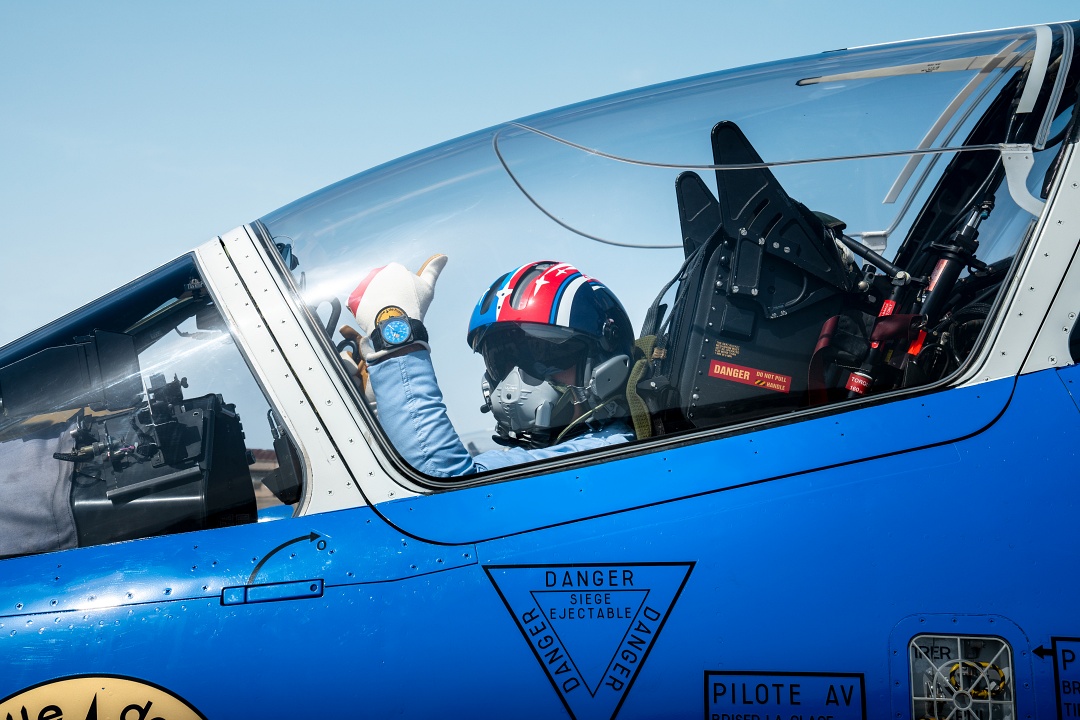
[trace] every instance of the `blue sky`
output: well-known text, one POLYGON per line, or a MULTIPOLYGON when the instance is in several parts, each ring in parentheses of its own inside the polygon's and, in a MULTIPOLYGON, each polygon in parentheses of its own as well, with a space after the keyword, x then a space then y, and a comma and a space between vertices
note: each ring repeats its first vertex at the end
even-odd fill
POLYGON ((498 122, 629 88, 736 66, 845 47, 941 34, 1080 18, 1076 0, 874 3, 863 0, 722 2, 460 2, 276 2, 92 3, 0 0, 0 191, 1 345, 218 235, 320 187, 395 157, 498 122))

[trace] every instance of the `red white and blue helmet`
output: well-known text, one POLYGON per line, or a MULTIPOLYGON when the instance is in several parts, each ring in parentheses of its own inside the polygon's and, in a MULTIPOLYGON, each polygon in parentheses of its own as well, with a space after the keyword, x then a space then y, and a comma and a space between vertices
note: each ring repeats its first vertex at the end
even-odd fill
POLYGON ((515 365, 537 378, 546 370, 578 367, 578 385, 587 384, 589 371, 608 358, 618 355, 631 355, 634 338, 633 327, 625 310, 612 292, 599 281, 583 274, 572 265, 553 261, 539 261, 523 265, 499 277, 482 296, 474 309, 466 338, 473 350, 483 355, 492 381, 497 383, 515 365))

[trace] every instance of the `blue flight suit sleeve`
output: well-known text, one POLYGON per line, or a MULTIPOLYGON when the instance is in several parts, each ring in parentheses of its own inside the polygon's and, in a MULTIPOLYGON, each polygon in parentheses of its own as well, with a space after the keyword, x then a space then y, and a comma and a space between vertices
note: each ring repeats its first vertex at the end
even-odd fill
POLYGON ((379 421, 384 431, 402 457, 421 473, 436 477, 457 477, 629 441, 633 436, 632 430, 624 423, 613 423, 599 430, 584 433, 553 447, 528 450, 516 447, 485 452, 474 457, 469 454, 449 419, 428 350, 418 351, 386 359, 368 367, 369 377, 379 410, 379 421))

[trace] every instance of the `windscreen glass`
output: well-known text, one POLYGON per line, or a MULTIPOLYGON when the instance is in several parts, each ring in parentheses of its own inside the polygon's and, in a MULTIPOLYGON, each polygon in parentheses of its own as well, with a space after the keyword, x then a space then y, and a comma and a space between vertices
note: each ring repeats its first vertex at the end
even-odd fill
MULTIPOLYGON (((1035 218, 1011 198, 1000 163, 1001 142, 1032 142, 1046 117, 1063 128, 1075 98, 1043 91, 1071 73, 1064 36, 1072 29, 1064 25, 1050 31, 1014 30, 843 51, 709 75, 618 95, 508 123, 398 160, 333 185, 260 219, 259 228, 332 351, 363 355, 349 340, 372 330, 355 321, 348 302, 377 269, 395 262, 414 272, 436 253, 448 258, 422 322, 448 418, 471 455, 514 444, 557 446, 556 437, 515 430, 559 412, 560 383, 552 380, 550 405, 503 407, 491 358, 505 359, 510 333, 488 332, 485 298, 501 307, 496 280, 509 292, 515 270, 537 261, 568 264, 619 299, 637 335, 655 337, 658 346, 630 352, 630 366, 643 358, 641 394, 649 417, 634 424, 628 408, 615 414, 636 427, 634 438, 726 425, 857 397, 848 377, 865 369, 857 382, 869 394, 930 382, 954 372, 973 347, 1009 265, 1035 218), (966 226, 979 237, 934 294, 929 286, 943 244, 966 226), (889 302, 904 319, 879 332, 890 348, 869 358, 876 317, 889 302), (954 329, 964 342, 939 348, 932 333, 958 314, 971 321, 954 329), (917 279, 896 291, 898 271, 917 279), (1028 77, 1037 78, 1035 92, 1024 93, 1028 77), (860 253, 867 246, 884 257, 860 253), (828 352, 815 352, 824 337, 828 352)), ((598 350, 580 361, 574 383, 632 382, 618 372, 599 378, 592 372, 616 351, 598 350)), ((1059 144, 1036 149, 1027 187, 1038 195, 1059 144)), ((559 324, 557 306, 545 321, 514 319, 512 325, 559 324)), ((387 427, 387 407, 372 412, 387 427)))
POLYGON ((0 350, 0 556, 30 554, 291 516, 302 491, 300 458, 245 362, 191 257, 182 258, 0 350))

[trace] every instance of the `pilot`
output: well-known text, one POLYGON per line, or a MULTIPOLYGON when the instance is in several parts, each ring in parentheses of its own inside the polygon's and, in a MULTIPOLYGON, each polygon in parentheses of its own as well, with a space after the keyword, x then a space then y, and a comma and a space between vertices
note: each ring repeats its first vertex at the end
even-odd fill
POLYGON ((472 314, 466 341, 487 365, 482 381, 485 411, 490 411, 497 422, 494 440, 505 447, 470 456, 450 421, 432 364, 424 317, 447 256, 435 255, 414 274, 396 262, 370 272, 351 295, 347 304, 364 334, 360 347, 384 431, 405 460, 423 473, 437 477, 457 477, 632 440, 624 396, 634 338, 632 326, 623 307, 607 287, 568 264, 549 261, 531 262, 501 276, 483 293, 472 314))

